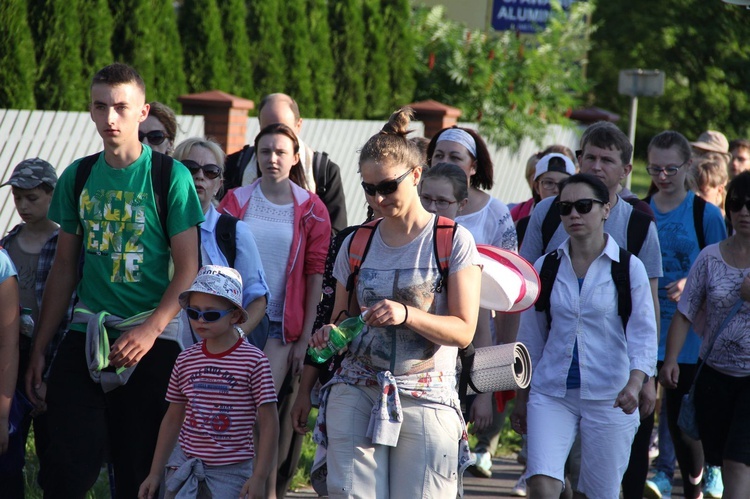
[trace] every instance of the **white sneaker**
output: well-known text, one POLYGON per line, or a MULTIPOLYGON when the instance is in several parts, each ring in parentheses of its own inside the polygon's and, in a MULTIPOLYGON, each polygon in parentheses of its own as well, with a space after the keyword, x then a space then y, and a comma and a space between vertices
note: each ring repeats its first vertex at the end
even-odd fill
POLYGON ((511 496, 520 497, 527 497, 527 491, 526 480, 525 475, 521 475, 517 482, 511 490, 511 496))

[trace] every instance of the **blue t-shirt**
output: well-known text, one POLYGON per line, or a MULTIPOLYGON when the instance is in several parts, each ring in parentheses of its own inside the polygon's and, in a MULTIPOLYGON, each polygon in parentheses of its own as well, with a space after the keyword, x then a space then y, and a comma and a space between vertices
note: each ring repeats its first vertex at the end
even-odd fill
MULTIPOLYGON (((672 318, 677 308, 677 303, 667 298, 666 285, 688 276, 690 268, 700 252, 693 216, 694 193, 690 191, 680 205, 671 211, 664 213, 658 209, 653 199, 649 202, 655 215, 662 255, 663 277, 659 278, 658 292, 661 318, 661 329, 658 353, 658 360, 664 360, 667 335, 672 318)), ((703 230, 706 245, 719 242, 727 237, 723 216, 718 207, 706 202, 703 219, 703 230)), ((688 332, 685 343, 677 359, 678 363, 693 364, 697 362, 701 340, 691 327, 688 332)))
MULTIPOLYGON (((577 339, 574 344, 574 347, 572 355, 571 364, 569 368, 566 383, 566 389, 576 389, 581 387, 579 356, 577 339)), ((584 282, 584 278, 578 278, 579 294, 581 290, 584 282)))
POLYGON ((0 249, 0 283, 4 282, 7 278, 18 275, 17 274, 15 267, 13 263, 5 249, 0 249))

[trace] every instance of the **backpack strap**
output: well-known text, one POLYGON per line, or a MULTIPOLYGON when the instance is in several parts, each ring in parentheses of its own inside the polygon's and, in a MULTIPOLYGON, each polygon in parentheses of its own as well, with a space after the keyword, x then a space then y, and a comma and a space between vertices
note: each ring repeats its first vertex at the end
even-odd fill
POLYGON ((541 229, 542 231, 542 253, 547 252, 547 248, 554 234, 561 223, 559 207, 557 203, 559 200, 559 195, 554 198, 554 199, 542 223, 541 229))
POLYGON ((550 301, 551 293, 561 261, 561 259, 556 250, 546 255, 543 262, 540 273, 540 293, 535 305, 535 310, 539 312, 545 312, 547 322, 549 327, 551 323, 550 301))
POLYGON ((650 216, 644 212, 634 208, 630 215, 627 228, 627 250, 634 255, 638 255, 647 237, 652 220, 650 216))
POLYGON ((325 152, 315 151, 313 155, 313 175, 316 185, 316 194, 322 198, 327 191, 329 167, 329 155, 325 152))
POLYGON ((350 268, 351 272, 347 281, 346 290, 351 294, 355 287, 358 274, 362 264, 369 250, 375 230, 383 218, 379 218, 361 225, 355 231, 350 240, 348 249, 350 268))
POLYGON ((693 218, 694 226, 698 241, 699 247, 702 250, 706 245, 705 235, 703 222, 706 203, 704 199, 696 195, 695 194, 693 204, 693 218))
POLYGON ((516 222, 516 231, 519 249, 522 246, 525 235, 530 219, 530 215, 527 216, 520 219, 516 222))
POLYGON ((152 186, 155 198, 155 203, 158 215, 167 244, 171 247, 171 242, 167 224, 168 220, 169 200, 169 190, 173 165, 173 158, 152 150, 152 159, 151 176, 152 186))
POLYGON ((227 260, 228 266, 234 268, 236 257, 236 226, 239 219, 227 214, 220 214, 216 227, 215 236, 218 247, 227 260))
POLYGON ((247 144, 240 150, 227 156, 225 163, 224 178, 224 192, 242 185, 242 179, 246 168, 254 152, 254 146, 247 144))
POLYGON ((440 276, 435 292, 440 293, 447 285, 447 281, 449 273, 450 260, 453 247, 453 241, 457 226, 454 220, 440 216, 436 216, 434 221, 433 234, 433 249, 435 258, 439 268, 440 276))
POLYGON ((96 153, 81 159, 76 170, 74 188, 74 197, 77 207, 80 203, 80 197, 86 182, 91 172, 94 165, 102 153, 98 152, 96 153))
POLYGON ((628 321, 632 311, 632 298, 631 294, 629 268, 631 253, 623 248, 619 248, 619 262, 612 260, 611 265, 611 272, 618 296, 618 315, 620 316, 623 326, 623 331, 626 331, 628 321))

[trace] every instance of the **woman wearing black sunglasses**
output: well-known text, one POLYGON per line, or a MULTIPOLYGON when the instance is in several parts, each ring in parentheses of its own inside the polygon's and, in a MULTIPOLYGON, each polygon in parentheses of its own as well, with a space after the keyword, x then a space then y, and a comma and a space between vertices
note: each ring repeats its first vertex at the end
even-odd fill
POLYGON ((733 179, 728 186, 725 207, 734 234, 722 242, 707 246, 702 250, 692 266, 668 331, 664 364, 659 373, 659 380, 668 388, 676 389, 682 381, 679 355, 686 341, 691 325, 702 337, 699 358, 705 361, 694 384, 694 395, 696 418, 705 460, 709 466, 722 466, 724 499, 745 498, 750 490, 750 372, 750 336, 747 331, 750 320, 750 308, 746 300, 750 273, 750 172, 744 172, 733 179), (733 312, 734 305, 741 307, 733 312))
MULTIPOLYGON (((224 154, 218 143, 210 139, 191 137, 180 143, 174 153, 174 158, 184 164, 191 172, 205 218, 200 228, 201 253, 203 265, 214 265, 229 266, 229 262, 219 247, 216 235, 219 214, 212 204, 217 193, 222 187, 224 154)), ((249 226, 239 220, 236 225, 235 247, 236 251, 234 267, 242 276, 243 288, 242 303, 248 315, 248 320, 239 325, 247 335, 253 333, 260 322, 264 319, 269 292, 259 253, 249 226)), ((262 348, 265 338, 249 337, 253 343, 262 348)), ((194 343, 197 339, 188 334, 183 339, 186 345, 194 343)))
MULTIPOLYGON (((458 225, 454 238, 446 287, 441 291, 435 291, 440 274, 434 254, 434 217, 421 204, 417 187, 422 173, 420 152, 407 137, 411 111, 405 108, 393 114, 381 132, 371 137, 361 150, 359 164, 365 196, 378 206, 383 218, 374 233, 365 259, 361 263, 351 298, 345 287, 351 273, 347 240, 342 246, 333 271, 338 283, 332 317, 343 319, 342 311, 354 316, 366 309, 366 329, 351 343, 341 366, 323 389, 315 440, 327 442, 329 497, 456 497, 460 477, 469 461, 468 441, 456 390, 456 364, 458 348, 470 344, 476 325, 481 275, 477 250, 468 231, 458 225)), ((326 345, 331 324, 315 332, 311 345, 326 345)))
MULTIPOLYGON (((577 173, 561 184, 559 207, 563 226, 570 237, 548 257, 559 260, 559 267, 550 294, 548 311, 531 309, 522 314, 518 338, 529 350, 534 368, 530 390, 520 390, 511 419, 515 431, 528 434, 527 481, 530 497, 558 498, 563 488, 565 463, 576 435, 580 430, 582 450, 581 471, 574 497, 619 498, 621 479, 628 465, 631 443, 639 425, 638 398, 642 384, 654 373, 656 361, 656 325, 648 277, 641 261, 621 251, 614 239, 604 232, 604 223, 610 212, 608 188, 597 177, 577 173), (628 258, 632 313, 624 326, 620 315, 616 288, 612 275, 612 262, 628 258)), ((546 255, 534 264, 540 273, 546 255)))
POLYGON ((155 101, 150 103, 149 115, 139 126, 139 140, 143 143, 150 146, 153 150, 163 154, 172 155, 177 129, 177 123, 175 114, 173 110, 160 102, 155 101))

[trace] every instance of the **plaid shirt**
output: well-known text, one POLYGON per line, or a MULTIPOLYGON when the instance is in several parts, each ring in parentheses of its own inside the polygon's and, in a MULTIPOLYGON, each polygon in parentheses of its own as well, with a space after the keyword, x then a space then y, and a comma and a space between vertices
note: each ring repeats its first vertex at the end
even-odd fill
MULTIPOLYGON (((35 295, 39 309, 41 310, 41 306, 43 294, 47 279, 55 256, 58 237, 58 231, 56 230, 43 246, 39 254, 36 277, 35 288, 35 295)), ((59 346, 66 333, 69 319, 72 313, 74 299, 71 299, 66 316, 61 323, 55 335, 48 346, 45 356, 46 371, 45 376, 49 373, 49 369, 59 346)), ((17 236, 24 224, 22 223, 15 226, 0 242, 0 246, 5 246, 17 236)))

